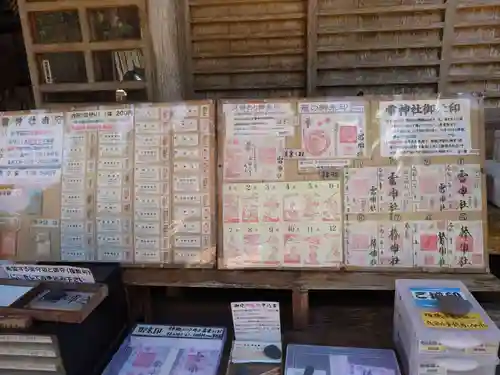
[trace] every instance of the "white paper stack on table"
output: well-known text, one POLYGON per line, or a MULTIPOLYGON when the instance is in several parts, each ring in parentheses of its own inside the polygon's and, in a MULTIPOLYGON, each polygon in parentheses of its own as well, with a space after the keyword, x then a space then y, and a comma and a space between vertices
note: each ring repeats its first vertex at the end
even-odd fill
POLYGON ((498 353, 500 338, 500 331, 462 282, 449 280, 396 280, 394 315, 394 340, 406 375, 494 375, 498 360, 498 353))
POLYGON ((280 364, 282 357, 281 328, 279 302, 272 302, 262 301, 260 302, 239 302, 231 303, 233 322, 235 335, 235 339, 232 346, 230 363, 259 363, 280 364))
POLYGON ((104 371, 102 375, 191 375, 195 373, 199 375, 216 375, 217 373, 226 337, 226 329, 218 327, 176 326, 139 324, 134 329, 131 335, 127 337, 104 371))

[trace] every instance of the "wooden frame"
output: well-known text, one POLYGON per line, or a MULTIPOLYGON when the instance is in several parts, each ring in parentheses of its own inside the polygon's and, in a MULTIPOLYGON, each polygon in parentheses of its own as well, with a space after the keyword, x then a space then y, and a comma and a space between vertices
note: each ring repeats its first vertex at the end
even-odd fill
POLYGON ((303 271, 247 270, 235 271, 221 270, 179 269, 135 268, 123 268, 123 282, 130 288, 140 287, 137 294, 147 322, 151 320, 152 306, 150 287, 155 286, 179 288, 180 287, 209 288, 230 288, 288 290, 292 292, 293 323, 296 329, 302 329, 306 327, 309 320, 309 290, 355 290, 390 291, 395 289, 395 279, 415 279, 456 280, 462 281, 471 292, 500 293, 500 280, 491 274, 466 274, 462 273, 450 274, 418 272, 345 272, 303 271))
POLYGON ((32 2, 25 0, 18 0, 18 5, 31 80, 36 107, 40 109, 44 104, 43 94, 48 93, 103 91, 114 91, 118 89, 129 90, 145 90, 148 100, 152 100, 153 92, 152 79, 152 60, 149 29, 147 19, 147 9, 145 0, 87 0, 79 1, 73 0, 38 2, 32 2), (121 8, 130 6, 137 7, 140 32, 140 39, 115 40, 111 41, 92 41, 88 9, 121 8), (96 81, 93 53, 99 51, 114 51, 116 50, 140 50, 143 54, 145 81, 96 81), (57 12, 60 11, 77 11, 81 37, 79 42, 44 44, 35 43, 34 32, 30 18, 32 13, 41 12, 57 12), (41 74, 37 60, 37 54, 46 53, 66 53, 69 52, 79 52, 83 54, 87 82, 77 83, 42 83, 41 74))
POLYGON ((0 307, 0 314, 4 315, 27 316, 35 320, 56 322, 73 323, 82 323, 90 314, 108 295, 108 287, 104 284, 61 284, 60 282, 42 282, 18 280, 1 280, 0 285, 29 286, 33 288, 9 306, 5 307, 0 307), (43 291, 55 286, 59 287, 62 285, 65 291, 89 292, 93 294, 89 302, 82 309, 77 311, 61 310, 54 310, 30 308, 28 304, 43 291))

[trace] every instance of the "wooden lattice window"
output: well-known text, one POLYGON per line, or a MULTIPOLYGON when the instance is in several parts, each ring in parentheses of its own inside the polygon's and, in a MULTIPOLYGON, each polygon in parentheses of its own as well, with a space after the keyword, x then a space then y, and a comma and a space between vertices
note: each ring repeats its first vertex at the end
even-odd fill
POLYGON ((105 102, 114 100, 116 89, 123 89, 127 91, 131 100, 152 100, 150 54, 146 6, 143 0, 70 0, 58 1, 18 0, 18 4, 36 106, 40 107, 45 103, 105 102))

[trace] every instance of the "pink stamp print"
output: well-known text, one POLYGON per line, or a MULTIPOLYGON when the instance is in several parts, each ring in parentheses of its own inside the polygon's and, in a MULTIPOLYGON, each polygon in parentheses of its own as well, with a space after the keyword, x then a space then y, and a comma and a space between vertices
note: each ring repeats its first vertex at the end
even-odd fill
POLYGON ((318 157, 323 155, 329 148, 331 144, 331 139, 329 135, 324 130, 320 130, 316 129, 317 130, 311 130, 306 132, 305 135, 304 144, 307 151, 310 155, 318 157))
POLYGON ((251 263, 260 263, 260 251, 261 241, 260 234, 243 234, 243 241, 245 256, 246 260, 251 263))
POLYGON ((239 140, 236 139, 231 142, 228 142, 225 147, 224 174, 225 178, 230 179, 241 179, 245 172, 245 165, 247 156, 244 150, 240 144, 239 140))
POLYGON ((279 265, 280 261, 281 249, 282 244, 281 243, 281 238, 278 236, 273 234, 268 236, 267 240, 263 242, 260 249, 262 258, 261 263, 267 265, 279 265))
POLYGON ((134 367, 148 368, 151 367, 156 358, 156 354, 153 352, 144 352, 140 351, 142 352, 137 353, 132 365, 134 367))
POLYGON ((291 265, 300 265, 302 261, 301 252, 301 248, 302 244, 300 235, 292 234, 285 234, 284 239, 284 264, 291 265))
POLYGON ((240 221, 239 214, 239 196, 231 194, 225 194, 223 200, 223 219, 225 223, 237 223, 240 221))
POLYGON ((473 253, 474 251, 474 241, 473 237, 467 236, 462 236, 460 235, 456 237, 455 241, 456 247, 455 251, 457 252, 468 253, 473 253))
POLYGON ((242 223, 257 223, 259 220, 258 214, 259 212, 258 197, 255 193, 250 196, 243 197, 241 198, 242 210, 242 223))
POLYGON ((369 234, 365 234, 353 233, 350 238, 349 243, 349 249, 355 251, 363 250, 367 250, 370 246, 370 236, 369 234))
POLYGON ((263 213, 263 222, 279 222, 280 220, 281 203, 278 196, 268 196, 264 197, 262 205, 263 213))
POLYGON ((341 125, 339 128, 339 137, 340 143, 356 143, 357 141, 357 126, 349 125, 341 125))
POLYGON ((322 236, 311 236, 307 239, 308 241, 308 250, 306 258, 304 261, 307 265, 319 265, 318 254, 322 249, 322 236))
POLYGON ((438 238, 437 234, 421 234, 420 237, 420 247, 421 251, 425 251, 436 252, 438 251, 438 238))
POLYGON ((341 213, 340 203, 338 200, 339 194, 334 194, 323 201, 322 221, 335 221, 337 218, 341 213))
POLYGON ((283 215, 284 221, 300 221, 302 215, 304 210, 300 194, 288 194, 283 199, 283 215))

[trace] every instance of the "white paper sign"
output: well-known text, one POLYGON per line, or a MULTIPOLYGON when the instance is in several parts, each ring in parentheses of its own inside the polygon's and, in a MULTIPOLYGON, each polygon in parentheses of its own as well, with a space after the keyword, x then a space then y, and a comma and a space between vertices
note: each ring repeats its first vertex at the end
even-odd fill
POLYGON ((39 265, 32 265, 14 264, 12 265, 2 265, 1 268, 5 273, 9 279, 25 280, 32 281, 58 281, 72 283, 96 283, 90 269, 86 268, 67 266, 39 265))
POLYGON ((278 302, 271 302, 261 301, 259 302, 237 302, 231 303, 231 307, 236 341, 248 341, 271 342, 281 342, 280 310, 278 302))
POLYGON ((380 102, 379 112, 380 120, 380 134, 381 156, 386 157, 396 157, 420 155, 427 156, 452 155, 465 155, 474 153, 471 143, 470 100, 461 99, 422 100, 386 101, 380 102))

